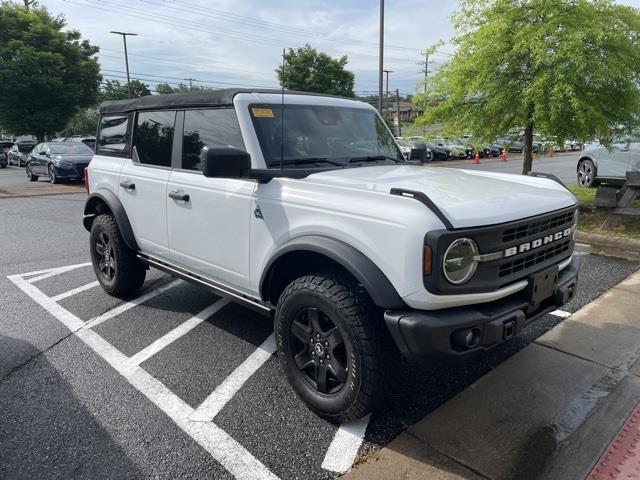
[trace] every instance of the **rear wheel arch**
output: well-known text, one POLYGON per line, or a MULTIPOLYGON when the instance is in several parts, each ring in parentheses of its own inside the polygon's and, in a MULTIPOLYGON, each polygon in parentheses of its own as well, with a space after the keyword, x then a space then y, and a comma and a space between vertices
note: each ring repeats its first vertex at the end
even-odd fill
POLYGON ((343 271, 360 283, 377 307, 392 309, 402 308, 406 306, 395 288, 383 272, 367 257, 357 249, 348 244, 334 238, 313 235, 300 237, 292 240, 276 251, 267 264, 263 272, 260 282, 259 289, 262 299, 275 305, 279 297, 289 283, 302 276, 321 271, 343 271))
POLYGON ((102 214, 109 214, 113 216, 117 224, 123 238, 128 248, 135 251, 139 250, 131 225, 125 210, 120 201, 114 193, 108 190, 103 189, 90 194, 85 204, 83 222, 84 227, 87 231, 91 231, 92 224, 96 216, 102 214))

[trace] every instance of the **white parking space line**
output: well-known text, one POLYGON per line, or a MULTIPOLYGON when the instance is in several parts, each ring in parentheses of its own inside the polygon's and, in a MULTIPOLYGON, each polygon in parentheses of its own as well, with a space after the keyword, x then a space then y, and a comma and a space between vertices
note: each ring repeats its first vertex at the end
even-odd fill
MULTIPOLYGON (((104 359, 134 387, 143 394, 230 473, 240 480, 277 480, 276 476, 256 458, 241 445, 220 428, 212 423, 193 422, 188 419, 195 411, 163 384, 139 366, 130 372, 128 363, 130 359, 94 331, 87 328, 81 328, 86 325, 81 319, 61 306, 19 275, 7 277, 34 300, 70 330, 89 347, 104 359)), ((162 288, 164 292, 177 281, 162 288)), ((160 288, 148 293, 158 295, 160 288)), ((131 308, 140 303, 139 301, 130 307, 131 308)))
POLYGON ((151 344, 128 359, 129 368, 134 368, 153 356, 169 345, 189 332, 230 303, 229 299, 221 299, 219 300, 155 341, 151 344))
POLYGON ((66 298, 70 297, 74 295, 93 288, 99 285, 99 281, 95 281, 71 290, 52 297, 52 300, 57 302, 66 298))
POLYGON ((351 468, 361 445, 370 419, 369 414, 361 419, 342 424, 336 433, 332 442, 328 449, 322 464, 323 469, 339 473, 345 473, 351 468))
POLYGON ((243 385, 276 351, 275 339, 272 333, 257 349, 220 384, 197 408, 190 418, 192 421, 207 422, 212 421, 215 417, 233 397, 243 385))
POLYGON ((27 279, 28 283, 33 283, 60 274, 68 272, 73 270, 92 265, 88 262, 86 263, 76 264, 63 267, 59 267, 51 269, 32 272, 20 275, 23 279, 25 276, 36 275, 38 276, 27 279))
POLYGON ((170 283, 156 289, 152 290, 141 296, 129 302, 122 304, 115 308, 106 312, 101 315, 90 320, 86 324, 86 328, 92 328, 135 307, 140 304, 145 302, 174 287, 183 281, 181 280, 175 280, 170 283))
POLYGON ((556 310, 551 312, 550 313, 550 314, 561 318, 567 318, 573 314, 570 312, 560 310, 556 310))

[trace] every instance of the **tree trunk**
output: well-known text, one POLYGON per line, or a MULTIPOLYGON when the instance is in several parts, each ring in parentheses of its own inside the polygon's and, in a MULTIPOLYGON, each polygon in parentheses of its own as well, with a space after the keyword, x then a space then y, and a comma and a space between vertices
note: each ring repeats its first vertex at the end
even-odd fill
POLYGON ((522 173, 523 175, 527 175, 532 170, 533 154, 532 146, 533 142, 533 129, 534 127, 533 122, 532 115, 530 115, 525 125, 524 136, 524 149, 523 147, 524 159, 522 173))

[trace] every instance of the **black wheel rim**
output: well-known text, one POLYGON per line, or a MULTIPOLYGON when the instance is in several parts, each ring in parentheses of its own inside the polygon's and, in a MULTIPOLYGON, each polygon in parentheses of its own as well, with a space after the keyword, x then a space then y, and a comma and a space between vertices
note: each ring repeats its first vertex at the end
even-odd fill
POLYGON ((346 346, 342 335, 333 321, 325 314, 316 307, 307 307, 300 311, 293 320, 290 327, 291 339, 289 343, 292 357, 299 372, 307 383, 319 392, 325 394, 337 394, 343 387, 347 379, 348 367, 346 346))
POLYGON ((95 247, 98 262, 98 266, 101 273, 105 278, 105 279, 109 281, 113 279, 116 273, 116 269, 113 246, 108 236, 104 231, 98 234, 95 247))
POLYGON ((593 176, 593 169, 592 165, 588 162, 583 162, 580 166, 578 172, 578 180, 581 186, 590 186, 592 182, 593 176))

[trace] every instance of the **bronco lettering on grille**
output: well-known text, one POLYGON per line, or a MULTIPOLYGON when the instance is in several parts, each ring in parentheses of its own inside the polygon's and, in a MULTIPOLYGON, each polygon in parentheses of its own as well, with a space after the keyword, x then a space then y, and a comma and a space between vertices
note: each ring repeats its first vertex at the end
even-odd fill
POLYGON ((538 248, 544 245, 548 245, 549 244, 567 237, 573 234, 575 226, 558 232, 527 242, 521 244, 504 250, 504 258, 506 258, 538 248))

